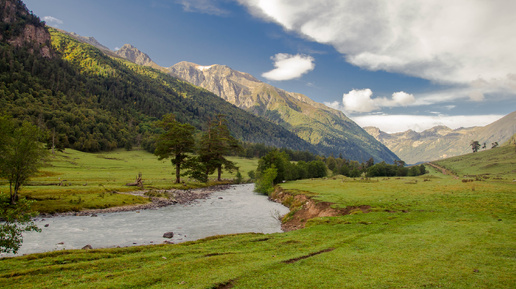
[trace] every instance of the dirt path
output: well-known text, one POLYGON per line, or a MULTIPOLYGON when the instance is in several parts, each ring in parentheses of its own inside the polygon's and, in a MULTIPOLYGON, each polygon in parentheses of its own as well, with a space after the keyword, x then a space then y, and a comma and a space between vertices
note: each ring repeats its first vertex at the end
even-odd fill
POLYGON ((459 179, 459 177, 448 170, 433 163, 429 162, 425 164, 427 164, 442 172, 445 175, 449 175, 455 178, 455 179, 459 179))

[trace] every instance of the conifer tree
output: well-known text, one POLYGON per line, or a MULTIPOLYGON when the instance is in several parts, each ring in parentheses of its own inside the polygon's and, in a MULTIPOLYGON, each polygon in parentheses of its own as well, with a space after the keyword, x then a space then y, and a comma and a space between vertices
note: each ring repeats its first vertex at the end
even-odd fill
POLYGON ((176 183, 180 183, 181 166, 184 165, 189 157, 188 153, 194 152, 195 142, 193 135, 195 128, 189 124, 183 124, 177 121, 176 120, 174 114, 168 114, 163 117, 162 121, 157 121, 157 126, 165 130, 158 138, 156 144, 155 155, 157 155, 159 160, 172 157, 171 162, 175 167, 176 183))
POLYGON ((237 169, 235 163, 227 159, 225 156, 240 149, 240 146, 237 140, 231 135, 227 126, 227 121, 224 115, 219 114, 216 119, 211 121, 208 126, 208 130, 202 135, 199 154, 201 160, 205 165, 206 175, 212 174, 216 169, 217 173, 217 180, 221 182, 221 175, 223 169, 230 171, 237 169))

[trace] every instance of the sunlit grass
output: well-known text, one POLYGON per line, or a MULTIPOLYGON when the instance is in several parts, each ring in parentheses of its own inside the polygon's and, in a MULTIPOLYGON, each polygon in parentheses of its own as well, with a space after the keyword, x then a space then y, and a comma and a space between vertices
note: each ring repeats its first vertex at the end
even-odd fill
MULTIPOLYGON (((130 187, 125 184, 134 182, 138 174, 142 174, 144 189, 182 189, 203 187, 217 184, 213 175, 209 183, 205 184, 184 178, 184 184, 175 184, 174 169, 169 159, 159 161, 155 155, 142 150, 118 150, 110 152, 94 153, 85 153, 74 150, 68 149, 50 156, 47 166, 41 168, 40 173, 34 177, 23 187, 20 195, 37 201, 32 207, 41 213, 47 213, 83 210, 146 203, 149 199, 140 197, 112 193, 139 190, 139 187, 130 187)), ((258 159, 249 159, 234 157, 229 157, 239 166, 243 179, 247 179, 247 171, 256 169, 258 159)), ((230 182, 236 177, 236 172, 223 172, 222 177, 230 182)), ((0 180, 0 190, 7 193, 9 189, 6 180, 0 180)))
POLYGON ((294 194, 307 194, 319 201, 333 202, 336 207, 371 205, 371 212, 312 219, 304 229, 278 234, 243 234, 213 237, 175 245, 142 246, 116 249, 61 251, 0 260, 0 286, 8 288, 44 288, 57 287, 80 288, 102 287, 157 288, 218 288, 224 284, 236 288, 516 288, 516 185, 500 172, 500 178, 469 182, 442 175, 432 169, 429 174, 420 177, 388 178, 365 180, 340 177, 283 183, 282 187, 294 194))

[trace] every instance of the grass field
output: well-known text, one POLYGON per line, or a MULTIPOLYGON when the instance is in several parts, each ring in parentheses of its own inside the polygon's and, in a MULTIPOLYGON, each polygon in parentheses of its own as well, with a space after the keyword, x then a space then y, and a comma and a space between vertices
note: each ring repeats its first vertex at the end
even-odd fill
MULTIPOLYGON (((0 260, 0 286, 6 288, 277 288, 516 288, 516 184, 513 180, 511 169, 504 174, 500 168, 496 177, 470 182, 463 182, 432 169, 429 174, 418 177, 396 178, 382 178, 366 180, 339 177, 291 182, 280 185, 291 193, 309 195, 316 200, 331 202, 337 207, 366 205, 371 207, 369 214, 358 211, 344 216, 310 219, 305 229, 277 234, 243 234, 215 237, 174 245, 159 245, 112 249, 78 250, 54 252, 0 260)), ((457 172, 468 166, 460 162, 450 162, 448 168, 457 172)), ((515 151, 501 151, 504 159, 516 161, 515 151)), ((487 165, 492 157, 487 153, 482 162, 487 165)), ((466 173, 478 175, 484 172, 471 169, 466 173)), ((473 156, 482 158, 482 152, 473 156)))
MULTIPOLYGON (((47 166, 42 168, 37 176, 32 178, 26 186, 22 187, 21 195, 37 201, 32 207, 41 213, 46 213, 72 211, 78 211, 84 209, 102 208, 148 202, 148 199, 124 194, 115 194, 111 192, 137 191, 138 187, 129 187, 125 184, 134 182, 138 174, 142 173, 145 189, 195 188, 214 184, 213 181, 207 184, 203 184, 185 179, 186 185, 174 184, 175 178, 175 172, 170 160, 159 161, 155 155, 142 150, 135 150, 131 151, 121 150, 99 153, 85 153, 68 149, 63 152, 58 152, 55 156, 51 156, 47 166)), ((240 168, 241 174, 245 179, 248 171, 256 169, 258 160, 230 157, 240 168)), ((9 192, 7 180, 0 180, 0 190, 5 193, 9 192)), ((237 172, 230 173, 224 172, 222 178, 233 180, 237 172)))
POLYGON ((516 152, 514 145, 509 145, 505 146, 499 147, 493 149, 489 149, 478 153, 472 153, 460 156, 452 157, 447 159, 433 162, 445 168, 451 168, 452 172, 460 176, 465 176, 470 178, 474 178, 478 177, 484 179, 503 179, 512 180, 516 179, 516 159, 510 156, 516 152))

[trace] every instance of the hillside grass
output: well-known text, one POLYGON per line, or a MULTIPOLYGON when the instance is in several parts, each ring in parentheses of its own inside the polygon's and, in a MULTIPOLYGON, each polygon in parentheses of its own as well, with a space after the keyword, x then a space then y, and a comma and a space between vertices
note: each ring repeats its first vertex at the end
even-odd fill
MULTIPOLYGON (((36 201, 32 208, 41 213, 48 213, 72 211, 79 211, 85 209, 96 209, 150 202, 147 198, 125 194, 117 193, 139 190, 139 187, 130 187, 125 184, 134 182, 138 174, 142 173, 144 189, 181 189, 198 188, 217 184, 215 175, 210 177, 211 181, 206 184, 184 178, 185 184, 175 184, 175 171, 169 159, 159 161, 155 155, 142 150, 125 151, 121 149, 110 152, 92 153, 86 153, 69 149, 51 156, 46 166, 41 169, 39 174, 31 179, 26 186, 22 187, 20 195, 36 201)), ((235 157, 229 157, 240 169, 242 175, 245 180, 248 171, 256 169, 258 160, 235 157)), ((6 180, 0 180, 0 192, 9 193, 9 187, 6 180)), ((237 173, 224 172, 222 176, 228 182, 232 182, 237 173)))
MULTIPOLYGON (((213 237, 175 245, 157 245, 113 249, 73 250, 30 255, 0 260, 0 288, 48 288, 52 287, 87 288, 232 288, 302 288, 516 288, 516 209, 515 184, 500 172, 501 179, 466 182, 442 174, 430 168, 430 173, 421 177, 383 178, 365 180, 340 177, 289 182, 280 186, 294 194, 306 194, 317 200, 333 202, 336 207, 366 205, 371 207, 369 213, 357 211, 345 216, 316 218, 309 221, 306 228, 286 233, 268 234, 243 234, 213 237)), ((516 159, 516 154, 507 154, 506 158, 516 159)))
POLYGON ((431 162, 450 170, 455 174, 461 177, 472 178, 476 178, 500 180, 516 180, 516 160, 513 156, 516 152, 514 145, 507 145, 491 149, 449 158, 442 160, 431 162))

